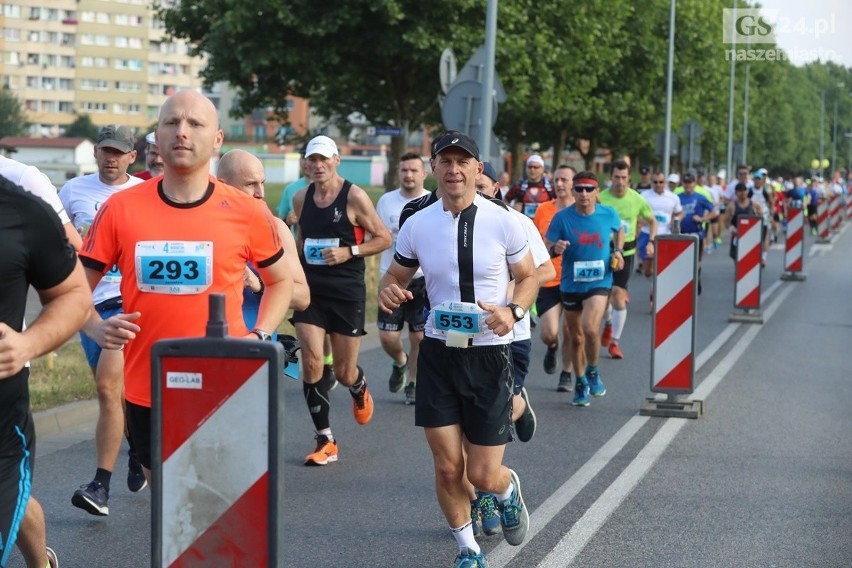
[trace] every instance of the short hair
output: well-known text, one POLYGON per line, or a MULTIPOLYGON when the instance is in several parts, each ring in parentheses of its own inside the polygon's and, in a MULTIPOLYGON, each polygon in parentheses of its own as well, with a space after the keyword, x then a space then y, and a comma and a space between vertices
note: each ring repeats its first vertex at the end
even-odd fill
POLYGON ((565 164, 559 164, 556 169, 568 169, 572 171, 572 178, 574 174, 575 176, 577 172, 577 170, 573 166, 565 164))
POLYGON ((582 171, 575 174, 573 178, 575 182, 579 179, 592 179, 597 181, 597 177, 595 173, 590 171, 582 171))
POLYGON ((736 171, 738 172, 741 170, 745 170, 746 172, 750 171, 749 165, 741 164, 737 166, 736 171))
POLYGON ((614 162, 613 162, 611 166, 612 171, 613 170, 617 169, 620 170, 630 170, 630 166, 626 161, 622 160, 618 160, 614 162))
POLYGON ((400 158, 400 162, 402 162, 410 160, 420 160, 422 163, 422 156, 416 153, 412 152, 405 152, 400 158))

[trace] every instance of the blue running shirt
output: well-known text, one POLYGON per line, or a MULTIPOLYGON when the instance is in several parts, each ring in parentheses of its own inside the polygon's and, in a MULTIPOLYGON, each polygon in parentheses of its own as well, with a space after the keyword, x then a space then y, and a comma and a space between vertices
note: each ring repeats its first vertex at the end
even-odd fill
POLYGON ((583 293, 596 288, 612 288, 612 270, 610 264, 612 234, 618 232, 622 221, 613 207, 597 204, 594 212, 588 215, 582 215, 572 205, 556 213, 546 233, 546 240, 553 242, 566 239, 570 243, 562 256, 562 273, 560 288, 561 292, 576 293, 583 293))

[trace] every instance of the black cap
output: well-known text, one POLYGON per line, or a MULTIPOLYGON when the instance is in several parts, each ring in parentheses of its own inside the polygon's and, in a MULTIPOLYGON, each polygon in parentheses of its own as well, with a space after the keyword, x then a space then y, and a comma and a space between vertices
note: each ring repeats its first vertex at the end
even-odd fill
POLYGON ((494 168, 489 161, 485 161, 483 164, 483 174, 489 178, 496 183, 498 180, 498 176, 494 168))
POLYGON ((694 182, 695 181, 695 177, 694 173, 690 172, 688 172, 683 175, 683 182, 686 183, 694 182))
POLYGON ((650 173, 650 168, 647 166, 641 166, 639 169, 640 174, 645 175, 649 173, 650 173))
POLYGON ((434 158, 443 151, 451 147, 456 147, 463 150, 478 160, 479 158, 479 150, 478 146, 474 140, 463 133, 456 131, 448 131, 439 136, 432 145, 432 158, 434 158))

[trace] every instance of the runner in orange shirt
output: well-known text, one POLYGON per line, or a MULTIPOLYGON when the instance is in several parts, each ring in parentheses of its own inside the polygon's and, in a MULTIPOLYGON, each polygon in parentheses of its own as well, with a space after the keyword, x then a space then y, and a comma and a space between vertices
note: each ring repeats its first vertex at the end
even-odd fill
MULTIPOLYGON (((547 347, 544 363, 544 371, 549 374, 554 374, 556 370, 556 353, 559 347, 559 332, 562 322, 562 308, 560 290, 561 268, 561 257, 555 257, 552 262, 557 274, 553 279, 540 287, 536 303, 536 308, 539 315, 539 324, 541 328, 541 340, 547 347)), ((557 199, 538 205, 533 221, 544 239, 553 216, 560 210, 573 204, 574 200, 572 192, 573 180, 576 170, 571 166, 559 165, 554 173, 554 185, 557 199)), ((569 341, 563 341, 561 350, 562 358, 562 367, 557 388, 558 392, 571 392, 571 377, 572 367, 569 341)))
POLYGON ((269 340, 287 311, 294 283, 283 257, 283 250, 273 216, 265 204, 209 176, 209 160, 220 148, 224 138, 211 100, 194 91, 182 91, 167 99, 160 112, 156 135, 165 165, 163 176, 111 196, 101 207, 85 239, 80 255, 92 288, 114 263, 122 273, 121 289, 125 313, 102 320, 94 312, 85 326, 86 333, 106 349, 125 349, 125 399, 129 433, 150 484, 151 451, 150 428, 151 413, 150 348, 159 339, 203 336, 208 315, 208 294, 223 293, 226 297, 226 321, 233 336, 269 340), (241 312, 244 271, 249 261, 257 268, 265 286, 255 330, 247 331, 241 312))

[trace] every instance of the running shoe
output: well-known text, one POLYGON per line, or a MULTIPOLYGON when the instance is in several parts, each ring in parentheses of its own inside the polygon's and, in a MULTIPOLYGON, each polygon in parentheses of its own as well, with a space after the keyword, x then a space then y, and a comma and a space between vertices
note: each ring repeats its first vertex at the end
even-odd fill
POLYGON ((474 537, 478 538, 482 536, 483 534, 481 523, 481 513, 479 507, 479 499, 471 500, 471 524, 474 537))
POLYGON ((401 367, 396 364, 392 364, 392 372, 389 381, 389 389, 391 393, 398 393, 404 386, 408 380, 409 370, 407 361, 401 367))
POLYGON ((713 250, 710 246, 706 246, 705 249, 705 254, 707 255, 711 255, 713 250))
POLYGON ((497 502, 496 498, 493 494, 477 491, 477 498, 476 502, 479 513, 479 519, 481 523, 481 531, 488 536, 492 536, 497 534, 501 531, 500 518, 497 509, 497 502))
POLYGON ((500 515, 500 520, 506 542, 513 546, 517 546, 523 543, 529 526, 529 513, 523 501, 519 479, 515 471, 510 469, 512 487, 512 493, 510 499, 503 503, 498 503, 498 508, 500 515))
POLYGON ((361 425, 365 425, 370 421, 373 414, 373 400, 368 390, 365 378, 363 385, 359 393, 353 393, 350 388, 350 393, 352 397, 352 407, 354 416, 357 423, 361 425))
POLYGON ((462 548, 456 559, 453 568, 488 568, 489 564, 486 558, 485 552, 475 553, 468 548, 462 548))
POLYGON ((601 338, 601 346, 605 347, 609 346, 612 340, 612 323, 606 323, 604 327, 603 332, 601 338))
POLYGON ((718 237, 714 239, 714 245, 717 249, 722 243, 722 238, 720 237, 718 237))
POLYGON ((416 382, 411 382, 405 386, 404 390, 405 398, 405 405, 414 405, 416 398, 416 382))
POLYGON ((584 380, 580 380, 579 376, 575 382, 574 395, 572 402, 573 406, 579 406, 586 407, 590 405, 589 394, 590 389, 588 383, 584 380))
POLYGON ((611 358, 616 359, 623 359, 623 354, 620 348, 616 342, 611 342, 608 348, 609 353, 611 358))
POLYGON ((326 392, 330 392, 336 388, 339 384, 334 373, 332 365, 326 364, 323 368, 323 374, 321 380, 326 391, 326 392))
POLYGON ((586 375, 588 383, 588 394, 594 397, 603 397, 606 393, 606 389, 604 384, 600 378, 598 371, 587 371, 586 375))
POLYGON ((336 441, 330 440, 326 435, 315 435, 316 443, 316 448, 314 452, 305 457, 305 465, 310 466, 323 466, 338 461, 338 446, 336 441))
POLYGON ((544 360, 544 371, 548 374, 554 374, 556 371, 556 354, 558 347, 558 345, 554 346, 548 346, 544 360))
POLYGON ((572 383, 571 372, 561 371, 559 378, 557 389, 556 388, 557 392, 571 392, 572 388, 571 387, 572 383))
POLYGON ((59 563, 58 558, 54 550, 50 547, 46 547, 47 558, 48 562, 50 568, 59 568, 59 563))
POLYGON ((137 493, 141 491, 148 485, 141 465, 135 453, 132 449, 128 449, 128 462, 127 485, 128 489, 133 493, 137 493))
POLYGON ((73 494, 71 502, 74 506, 84 510, 93 515, 102 516, 109 516, 109 511, 108 504, 109 492, 99 481, 93 480, 88 485, 83 485, 73 494))
POLYGON ((515 423, 515 429, 519 440, 523 442, 527 442, 532 438, 535 433, 537 423, 536 416, 531 406, 526 389, 522 388, 520 395, 526 403, 525 408, 522 414, 515 423))

